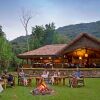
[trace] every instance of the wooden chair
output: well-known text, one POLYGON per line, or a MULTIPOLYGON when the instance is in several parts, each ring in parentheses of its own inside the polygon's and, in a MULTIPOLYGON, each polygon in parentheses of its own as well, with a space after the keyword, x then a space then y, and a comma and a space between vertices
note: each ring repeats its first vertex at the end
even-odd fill
POLYGON ((79 79, 75 77, 69 76, 69 86, 72 87, 76 87, 85 86, 84 77, 85 76, 81 76, 79 79))
POLYGON ((77 80, 78 82, 78 86, 85 86, 84 76, 82 76, 77 80))
POLYGON ((27 80, 27 86, 32 86, 32 78, 30 76, 27 80))
POLYGON ((77 83, 78 85, 77 80, 75 77, 70 76, 69 79, 69 87, 73 87, 73 88, 77 87, 77 83))
POLYGON ((19 87, 21 85, 23 85, 23 83, 21 78, 18 74, 18 83, 19 87))

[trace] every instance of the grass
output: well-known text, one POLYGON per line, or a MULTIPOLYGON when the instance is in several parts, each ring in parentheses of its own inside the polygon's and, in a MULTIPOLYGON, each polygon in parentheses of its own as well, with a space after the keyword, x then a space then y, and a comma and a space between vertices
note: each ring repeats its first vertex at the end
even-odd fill
POLYGON ((35 83, 33 81, 33 87, 29 87, 19 86, 15 85, 17 86, 13 88, 8 88, 1 93, 0 96, 0 100, 100 100, 100 79, 98 78, 87 78, 89 79, 85 79, 85 87, 75 88, 70 88, 67 86, 52 86, 50 85, 51 88, 55 90, 55 94, 53 95, 37 95, 37 96, 30 94, 30 90, 35 87, 35 83))

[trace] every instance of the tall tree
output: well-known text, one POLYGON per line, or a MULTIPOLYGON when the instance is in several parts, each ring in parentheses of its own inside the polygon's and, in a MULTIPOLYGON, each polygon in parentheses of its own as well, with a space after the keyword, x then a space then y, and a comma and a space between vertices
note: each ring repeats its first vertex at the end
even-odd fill
POLYGON ((25 11, 25 9, 22 10, 22 15, 20 19, 23 26, 25 30, 27 39, 27 49, 29 52, 29 44, 28 33, 28 29, 29 21, 31 20, 32 16, 30 11, 25 11))
POLYGON ((31 46, 30 44, 31 48, 30 46, 31 50, 34 49, 38 48, 44 45, 52 44, 56 44, 67 43, 69 42, 69 38, 68 40, 67 36, 60 34, 59 34, 56 32, 54 23, 50 23, 48 24, 44 25, 46 26, 36 26, 32 28, 32 37, 30 42, 31 46))
POLYGON ((45 30, 43 26, 37 26, 37 25, 34 27, 32 27, 32 38, 31 43, 32 41, 34 42, 29 44, 31 44, 31 48, 34 49, 35 49, 41 46, 42 44, 43 46, 43 41, 45 33, 45 31, 43 30, 45 30))
POLYGON ((5 35, 3 31, 2 30, 2 26, 0 26, 0 37, 5 35))
POLYGON ((44 44, 52 44, 53 42, 53 37, 56 32, 55 29, 55 24, 53 23, 48 23, 50 24, 46 24, 45 27, 45 38, 44 36, 45 39, 44 44))
POLYGON ((11 46, 9 42, 7 41, 3 31, 2 30, 2 26, 0 29, 0 34, 3 34, 1 35, 0 36, 0 66, 5 67, 3 68, 8 67, 13 55, 11 46))

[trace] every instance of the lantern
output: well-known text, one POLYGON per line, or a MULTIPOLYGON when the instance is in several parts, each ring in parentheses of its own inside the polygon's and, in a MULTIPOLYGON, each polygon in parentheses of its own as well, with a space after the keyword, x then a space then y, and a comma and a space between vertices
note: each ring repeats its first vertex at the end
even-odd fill
POLYGON ((80 55, 79 59, 81 60, 82 58, 80 55))
POLYGON ((88 54, 86 52, 85 57, 88 57, 88 54))

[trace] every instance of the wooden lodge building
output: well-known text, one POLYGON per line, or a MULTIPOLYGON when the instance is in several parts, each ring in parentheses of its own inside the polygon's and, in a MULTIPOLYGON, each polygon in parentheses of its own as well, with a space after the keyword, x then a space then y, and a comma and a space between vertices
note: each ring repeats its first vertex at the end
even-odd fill
POLYGON ((52 74, 53 73, 57 70, 59 70, 63 76, 67 76, 72 73, 72 71, 76 70, 76 67, 78 67, 84 72, 84 76, 87 77, 100 77, 100 41, 98 40, 94 37, 89 34, 85 33, 81 33, 80 35, 73 40, 68 44, 57 44, 47 45, 31 51, 20 54, 17 57, 21 59, 23 59, 23 65, 21 69, 23 69, 25 73, 32 74, 34 76, 39 76, 43 73, 41 72, 46 69, 47 70, 52 74))
POLYGON ((81 33, 81 34, 68 44, 57 44, 47 45, 31 51, 23 53, 18 55, 18 58, 23 59, 25 61, 26 59, 27 64, 23 64, 23 67, 40 68, 76 68, 74 67, 87 68, 100 67, 100 41, 98 40, 94 37, 89 34, 85 33, 81 33))

